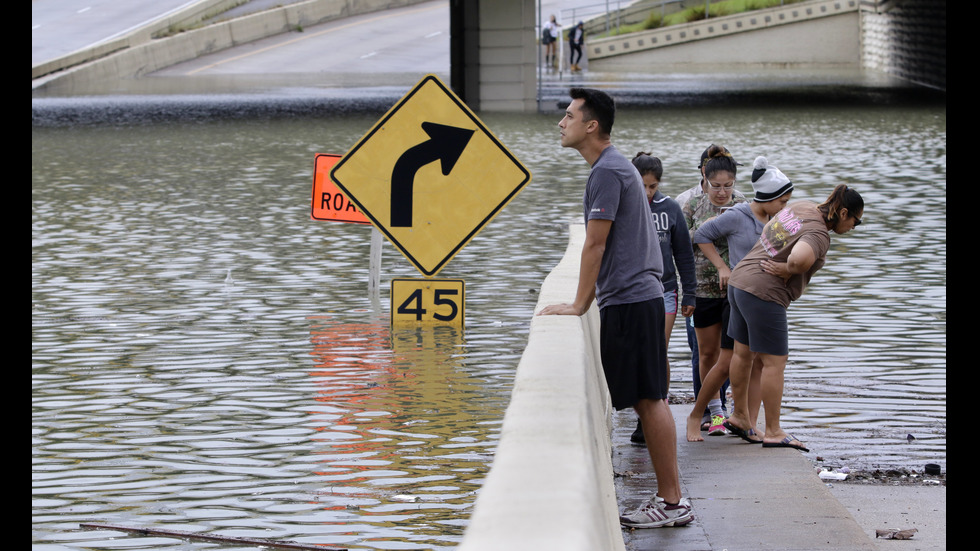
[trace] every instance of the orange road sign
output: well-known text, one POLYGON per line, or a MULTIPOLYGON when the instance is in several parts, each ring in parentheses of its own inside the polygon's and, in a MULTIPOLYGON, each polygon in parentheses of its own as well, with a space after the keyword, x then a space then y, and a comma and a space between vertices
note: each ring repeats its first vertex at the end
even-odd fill
POLYGON ((313 187, 311 206, 311 218, 315 220, 344 222, 362 224, 371 224, 370 220, 345 196, 330 178, 329 173, 340 159, 341 155, 329 154, 316 154, 315 161, 313 187))

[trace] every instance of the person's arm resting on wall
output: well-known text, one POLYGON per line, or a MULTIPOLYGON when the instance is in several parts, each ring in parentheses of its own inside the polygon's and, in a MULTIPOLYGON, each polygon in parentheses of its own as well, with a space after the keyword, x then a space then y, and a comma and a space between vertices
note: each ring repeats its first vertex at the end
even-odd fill
POLYGON ((612 220, 598 219, 590 219, 587 225, 585 242, 583 248, 580 266, 580 275, 574 303, 553 305, 543 308, 538 315, 583 315, 590 307, 595 297, 595 288, 608 236, 612 226, 612 220))

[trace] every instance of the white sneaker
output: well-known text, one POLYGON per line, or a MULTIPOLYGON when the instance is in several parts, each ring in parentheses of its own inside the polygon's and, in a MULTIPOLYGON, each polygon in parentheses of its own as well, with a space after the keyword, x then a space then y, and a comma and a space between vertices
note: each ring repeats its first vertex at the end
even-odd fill
POLYGON ((654 528, 666 526, 684 526, 694 519, 689 499, 682 498, 677 505, 669 505, 659 496, 655 496, 634 512, 625 514, 620 517, 621 524, 635 528, 654 528))

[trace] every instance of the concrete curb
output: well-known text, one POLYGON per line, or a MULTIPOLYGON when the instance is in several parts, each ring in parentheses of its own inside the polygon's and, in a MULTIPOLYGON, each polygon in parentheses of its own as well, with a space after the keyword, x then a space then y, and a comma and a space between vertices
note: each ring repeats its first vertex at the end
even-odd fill
MULTIPOLYGON (((554 549, 592 551, 625 549, 618 517, 611 460, 611 406, 598 354, 598 310, 595 305, 583 316, 549 316, 532 318, 527 347, 518 366, 511 402, 505 415, 492 469, 481 490, 460 551, 488 550, 529 550, 554 549)), ((577 285, 579 261, 585 234, 583 225, 572 225, 565 257, 544 281, 536 311, 545 305, 570 301, 577 285)))

